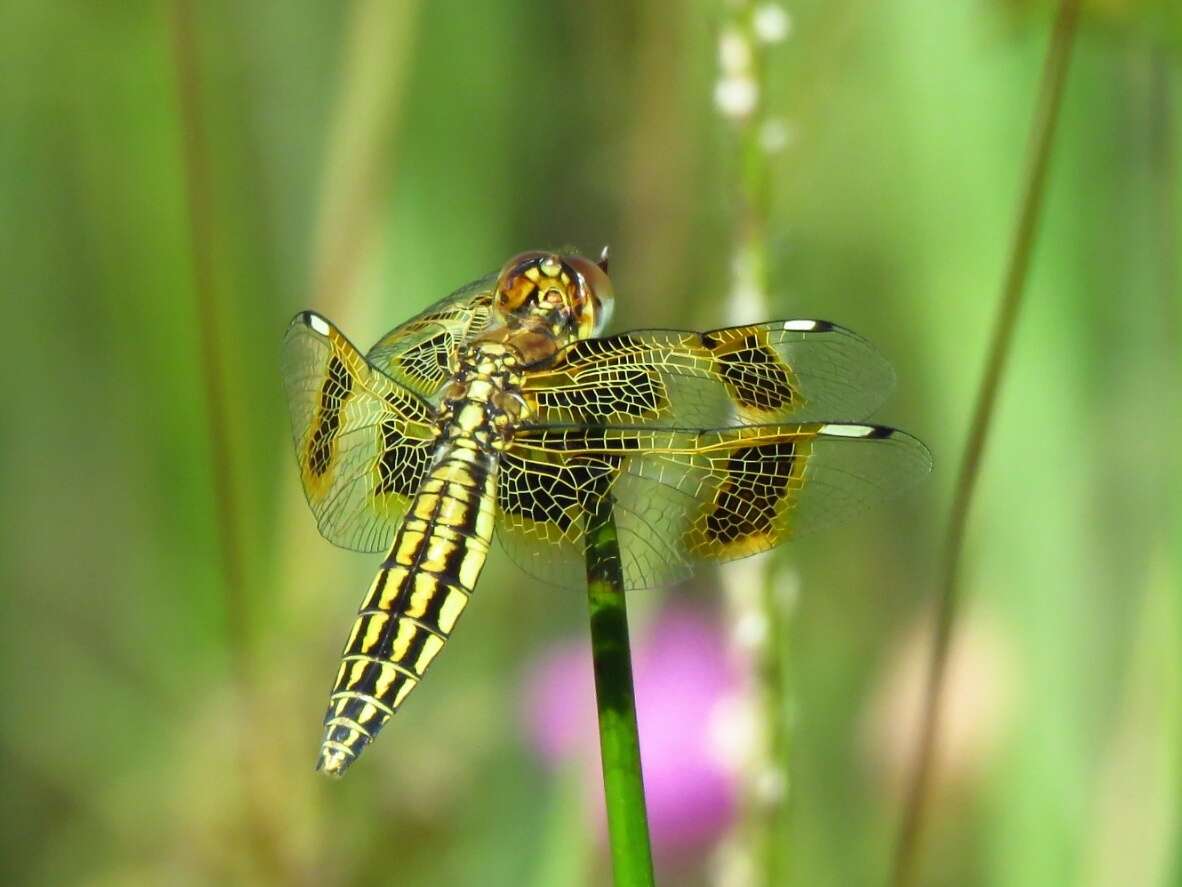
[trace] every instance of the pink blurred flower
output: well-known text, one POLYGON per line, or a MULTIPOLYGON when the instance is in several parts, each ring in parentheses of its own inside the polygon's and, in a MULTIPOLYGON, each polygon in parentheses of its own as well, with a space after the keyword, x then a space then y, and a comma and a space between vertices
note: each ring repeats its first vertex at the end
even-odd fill
MULTIPOLYGON (((680 605, 663 611, 644 634, 632 643, 644 782, 653 842, 656 852, 675 852, 705 846, 724 833, 734 816, 737 788, 730 751, 720 739, 727 731, 716 722, 735 710, 734 702, 741 689, 741 668, 729 653, 721 629, 702 613, 680 605)), ((604 816, 592 663, 588 644, 584 641, 558 644, 531 666, 526 688, 525 720, 532 745, 552 767, 575 760, 585 767, 588 802, 602 826, 604 816)))

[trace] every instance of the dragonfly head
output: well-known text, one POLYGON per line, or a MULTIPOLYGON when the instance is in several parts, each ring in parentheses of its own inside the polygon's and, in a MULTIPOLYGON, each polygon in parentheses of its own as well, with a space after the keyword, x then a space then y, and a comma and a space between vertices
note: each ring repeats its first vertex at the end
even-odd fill
POLYGON ((606 249, 599 263, 579 255, 563 255, 547 252, 527 252, 514 257, 502 269, 496 284, 495 307, 498 314, 510 328, 524 328, 553 336, 560 347, 576 339, 590 338, 601 331, 611 313, 613 297, 611 284, 606 272, 606 249))

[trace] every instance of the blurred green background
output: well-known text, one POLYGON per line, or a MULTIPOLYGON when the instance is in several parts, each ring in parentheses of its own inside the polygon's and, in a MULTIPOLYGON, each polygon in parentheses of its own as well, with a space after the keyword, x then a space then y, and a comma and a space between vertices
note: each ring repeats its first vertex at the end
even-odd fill
MULTIPOLYGON (((713 104, 722 3, 227 2, 177 3, 9 0, 0 7, 0 266, 9 334, 0 474, 5 505, 0 640, 4 694, 0 869, 5 884, 603 884, 608 870, 571 778, 550 773, 531 749, 521 715, 525 675, 550 644, 585 633, 584 600, 533 586, 498 556, 435 673, 342 783, 312 773, 335 658, 376 562, 320 541, 298 485, 277 365, 279 337, 297 308, 319 309, 363 347, 426 304, 530 247, 612 244, 617 328, 724 325, 734 222, 735 138, 713 104)), ((1180 345, 1182 29, 1177 3, 1091 0, 1081 22, 1029 289, 966 542, 964 615, 954 657, 945 747, 923 860, 926 883, 967 885, 1182 884, 1182 363, 1180 345)), ((788 143, 771 158, 772 316, 831 318, 870 337, 898 368, 897 393, 879 418, 918 434, 936 455, 933 480, 911 495, 776 555, 800 580, 789 631, 793 722, 789 823, 781 847, 794 885, 882 884, 889 869, 942 527, 1011 237, 1031 111, 1053 8, 1038 3, 792 0, 792 36, 769 51, 767 110, 787 123, 788 143)), ((718 862, 720 842, 658 864, 666 883, 739 884, 718 862)), ((639 624, 671 599, 721 612, 716 576, 635 602, 639 624)))

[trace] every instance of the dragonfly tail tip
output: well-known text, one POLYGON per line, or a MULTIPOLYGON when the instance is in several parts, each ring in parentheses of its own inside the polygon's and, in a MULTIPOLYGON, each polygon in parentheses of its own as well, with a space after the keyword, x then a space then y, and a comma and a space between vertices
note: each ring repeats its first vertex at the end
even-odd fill
POLYGON ((337 748, 325 747, 320 750, 315 770, 331 777, 341 778, 355 757, 343 749, 337 748))

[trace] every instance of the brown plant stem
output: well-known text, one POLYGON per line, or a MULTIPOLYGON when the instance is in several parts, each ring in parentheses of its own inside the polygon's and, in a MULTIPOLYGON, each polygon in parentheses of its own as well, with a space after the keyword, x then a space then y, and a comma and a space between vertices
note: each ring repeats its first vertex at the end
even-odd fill
POLYGON ((951 637, 961 598, 960 571, 967 520, 981 467, 982 458, 1026 283, 1046 188, 1047 174, 1079 12, 1079 0, 1062 0, 1055 20, 1042 71, 1039 95, 1033 117, 1022 197, 984 374, 980 385, 953 498, 943 553, 935 632, 930 653, 916 756, 906 798, 894 861, 892 883, 898 887, 916 884, 918 876, 918 851, 923 828, 939 730, 940 702, 943 695, 951 637))

